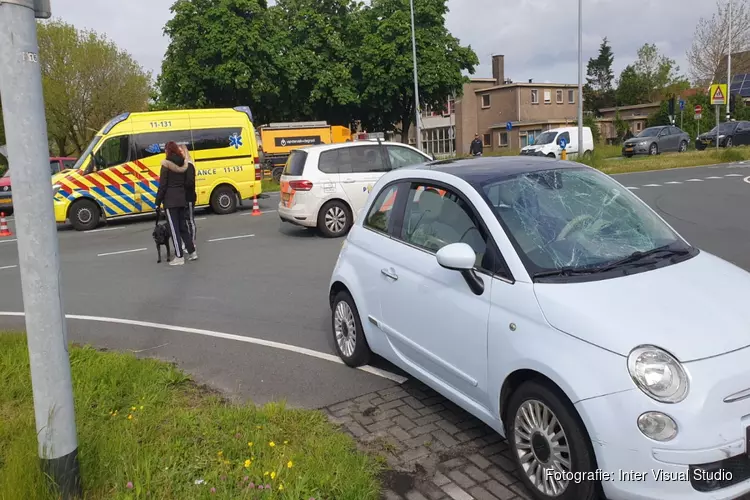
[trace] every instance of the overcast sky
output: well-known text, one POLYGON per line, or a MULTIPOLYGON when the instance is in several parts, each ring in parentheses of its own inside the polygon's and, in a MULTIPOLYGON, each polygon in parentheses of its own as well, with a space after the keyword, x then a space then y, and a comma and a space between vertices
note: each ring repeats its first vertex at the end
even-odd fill
MULTIPOLYGON (((481 62, 474 76, 491 77, 491 54, 505 54, 505 76, 515 81, 525 81, 530 78, 540 82, 577 83, 577 2, 573 0, 449 0, 448 29, 466 45, 471 45, 481 62)), ((635 58, 637 49, 646 42, 655 43, 663 53, 676 60, 684 74, 688 69, 684 55, 690 44, 695 25, 701 16, 710 16, 717 6, 710 0, 584 0, 583 25, 584 69, 589 57, 595 56, 602 38, 607 36, 614 50, 616 75, 635 58)), ((80 28, 86 27, 103 33, 133 55, 137 61, 156 76, 160 70, 162 59, 169 40, 161 34, 164 24, 170 17, 171 0, 53 0, 53 15, 80 28)))

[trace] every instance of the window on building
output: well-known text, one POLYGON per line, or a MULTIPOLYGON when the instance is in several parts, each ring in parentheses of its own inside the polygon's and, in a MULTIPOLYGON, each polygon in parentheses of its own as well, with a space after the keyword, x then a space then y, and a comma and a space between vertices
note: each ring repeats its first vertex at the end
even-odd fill
POLYGON ((571 89, 569 90, 568 91, 568 103, 570 104, 574 104, 575 102, 575 91, 571 89))
POLYGON ((532 89, 531 92, 531 103, 533 104, 537 104, 539 103, 539 99, 538 90, 536 89, 532 89))
POLYGON ((455 112, 455 101, 453 97, 450 97, 447 103, 446 107, 443 112, 443 116, 449 116, 455 112))
POLYGON ((482 108, 489 108, 490 106, 490 94, 482 94, 481 99, 482 97, 482 108))
POLYGON ((506 132, 499 132, 498 135, 498 145, 501 147, 506 147, 509 145, 508 140, 508 133, 506 132))
POLYGON ((564 102, 564 98, 563 91, 559 89, 556 92, 556 103, 559 104, 563 104, 564 102))
POLYGON ((550 104, 551 102, 551 91, 549 90, 544 90, 544 100, 545 104, 550 104))
POLYGON ((639 121, 637 122, 635 127, 637 132, 638 132, 642 131, 643 127, 643 123, 639 121))
POLYGON ((491 134, 483 134, 483 145, 486 147, 488 147, 492 145, 491 142, 491 134))
POLYGON ((422 150, 429 154, 452 154, 455 150, 455 127, 445 127, 426 129, 422 129, 422 150))

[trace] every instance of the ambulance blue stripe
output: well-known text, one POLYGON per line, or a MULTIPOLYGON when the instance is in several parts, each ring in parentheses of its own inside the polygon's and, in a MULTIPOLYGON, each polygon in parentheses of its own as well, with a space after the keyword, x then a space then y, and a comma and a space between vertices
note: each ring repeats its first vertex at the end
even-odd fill
MULTIPOLYGON (((122 204, 114 197, 109 195, 102 189, 97 187, 94 187, 91 189, 101 196, 106 199, 125 213, 129 213, 133 211, 132 209, 126 207, 122 204)), ((112 189, 116 193, 120 194, 117 189, 112 189)))
POLYGON ((148 199, 144 197, 142 197, 141 200, 152 209, 156 209, 156 205, 155 202, 152 202, 148 199))
MULTIPOLYGON (((141 182, 139 183, 143 190, 155 196, 157 194, 157 190, 152 190, 149 182, 141 182)), ((158 191, 158 186, 157 189, 158 191)))

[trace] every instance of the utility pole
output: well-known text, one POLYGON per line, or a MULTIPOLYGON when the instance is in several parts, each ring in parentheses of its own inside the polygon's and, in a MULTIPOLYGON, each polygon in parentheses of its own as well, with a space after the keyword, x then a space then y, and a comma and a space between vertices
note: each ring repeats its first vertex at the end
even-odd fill
POLYGON ((731 117, 729 94, 731 94, 731 67, 732 33, 732 6, 733 0, 729 0, 728 11, 728 43, 727 66, 727 87, 726 106, 726 121, 729 122, 731 117))
POLYGON ((0 91, 6 133, 9 165, 12 172, 17 241, 30 363, 39 457, 43 469, 59 496, 66 500, 82 496, 70 364, 67 346, 67 335, 63 309, 58 241, 52 201, 53 196, 49 173, 49 151, 35 18, 51 18, 49 0, 0 0, 0 91))
POLYGON ((578 5, 578 85, 578 148, 577 159, 581 159, 583 154, 583 67, 582 44, 582 0, 578 0, 578 5))
POLYGON ((416 130, 416 145, 417 149, 422 150, 421 139, 421 122, 418 85, 418 78, 417 57, 415 33, 415 23, 414 0, 410 0, 411 16, 411 31, 413 51, 413 64, 414 82, 415 104, 415 114, 416 120, 415 124, 416 130))

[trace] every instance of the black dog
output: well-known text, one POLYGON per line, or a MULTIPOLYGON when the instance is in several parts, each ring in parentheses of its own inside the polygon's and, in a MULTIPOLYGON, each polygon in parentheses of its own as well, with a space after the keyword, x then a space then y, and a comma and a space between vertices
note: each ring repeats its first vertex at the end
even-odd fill
POLYGON ((156 224, 152 234, 152 236, 156 245, 158 257, 157 263, 162 263, 161 247, 162 245, 166 247, 167 257, 167 262, 171 261, 171 255, 170 244, 171 234, 168 226, 166 222, 159 224, 160 210, 157 210, 157 215, 156 224))

